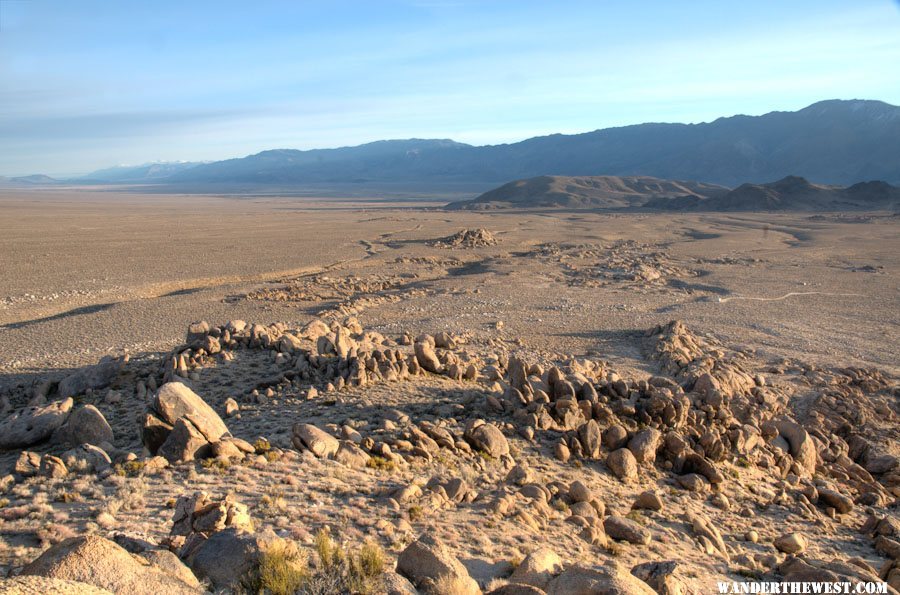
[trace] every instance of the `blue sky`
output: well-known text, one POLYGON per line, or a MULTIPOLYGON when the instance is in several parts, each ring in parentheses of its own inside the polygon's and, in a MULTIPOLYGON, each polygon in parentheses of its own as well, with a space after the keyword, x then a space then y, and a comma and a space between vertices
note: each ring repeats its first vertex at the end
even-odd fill
POLYGON ((799 109, 822 98, 864 98, 900 104, 900 12, 897 1, 624 1, 561 2, 434 0, 346 2, 218 2, 0 0, 0 175, 80 173, 111 165, 164 160, 212 160, 245 155, 271 148, 315 148, 351 145, 386 138, 448 138, 474 144, 503 143, 555 132, 570 133, 648 121, 699 122, 722 116, 799 109))

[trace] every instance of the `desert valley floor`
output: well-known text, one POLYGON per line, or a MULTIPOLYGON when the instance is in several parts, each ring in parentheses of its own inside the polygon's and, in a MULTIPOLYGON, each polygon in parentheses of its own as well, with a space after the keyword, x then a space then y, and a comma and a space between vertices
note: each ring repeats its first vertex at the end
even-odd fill
MULTIPOLYGON (((5 191, 0 199, 0 430, 12 436, 25 415, 35 415, 50 428, 39 441, 0 439, 0 572, 14 576, 49 547, 80 535, 97 534, 150 561, 133 570, 188 592, 229 589, 258 563, 259 552, 209 567, 202 548, 252 521, 254 540, 285 539, 311 552, 323 527, 349 551, 371 542, 385 551, 385 568, 371 592, 566 593, 589 581, 614 580, 627 592, 712 592, 716 581, 756 578, 884 580, 900 588, 900 217, 887 213, 794 213, 621 214, 556 210, 484 212, 445 211, 436 203, 165 195, 58 190, 41 192, 5 191), (202 448, 174 453, 171 436, 204 425, 165 417, 157 389, 182 381, 217 413, 234 439, 200 428, 202 448), (113 433, 103 444, 110 464, 78 454, 72 418, 89 404, 101 412, 113 433), (228 511, 213 527, 202 522, 209 507, 228 511), (182 563, 147 553, 166 550, 181 555, 182 563), (188 530, 172 522, 189 507, 188 530), (148 429, 149 417, 165 428, 161 436, 148 429), (209 505, 189 497, 206 491, 209 505)), ((308 562, 313 576, 324 567, 319 550, 308 562)))

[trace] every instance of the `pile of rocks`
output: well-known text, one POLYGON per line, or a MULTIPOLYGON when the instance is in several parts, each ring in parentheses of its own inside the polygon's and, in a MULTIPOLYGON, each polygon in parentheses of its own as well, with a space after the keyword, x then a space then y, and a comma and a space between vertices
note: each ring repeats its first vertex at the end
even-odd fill
POLYGON ((204 400, 181 382, 168 382, 161 387, 149 405, 142 421, 141 436, 144 445, 151 454, 161 456, 172 464, 217 456, 229 458, 234 457, 240 458, 255 451, 254 447, 245 441, 232 437, 224 422, 204 400))
POLYGON ((499 242, 493 234, 488 230, 481 227, 476 229, 464 229, 447 237, 430 242, 431 246, 442 248, 473 248, 491 246, 497 245, 499 242))

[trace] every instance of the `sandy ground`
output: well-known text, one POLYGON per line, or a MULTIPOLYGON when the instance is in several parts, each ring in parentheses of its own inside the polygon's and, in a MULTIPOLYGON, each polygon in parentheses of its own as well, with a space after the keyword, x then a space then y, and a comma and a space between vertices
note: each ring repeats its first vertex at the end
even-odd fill
POLYGON ((261 322, 301 321, 342 301, 371 297, 366 291, 345 290, 327 300, 251 300, 244 297, 261 288, 277 288, 305 274, 360 278, 391 277, 382 293, 405 293, 400 301, 372 299, 357 312, 365 327, 394 332, 406 326, 429 331, 490 329, 500 319, 508 333, 537 348, 571 354, 597 350, 610 359, 635 360, 636 332, 676 318, 733 343, 745 343, 779 355, 834 365, 871 365, 898 372, 900 219, 884 215, 786 215, 782 214, 614 215, 585 212, 469 213, 439 211, 432 204, 360 203, 289 198, 232 198, 55 191, 0 194, 0 371, 10 382, 19 374, 90 364, 106 353, 161 351, 179 342, 188 323, 201 317, 217 324, 236 318, 261 322), (431 246, 428 241, 474 227, 488 228, 500 241, 494 246, 455 250, 431 246), (623 279, 644 265, 663 272, 653 281, 623 279))

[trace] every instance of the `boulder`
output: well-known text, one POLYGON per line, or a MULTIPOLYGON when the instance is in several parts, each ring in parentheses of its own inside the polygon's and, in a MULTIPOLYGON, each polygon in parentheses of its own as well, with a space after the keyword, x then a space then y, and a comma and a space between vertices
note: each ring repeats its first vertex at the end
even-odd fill
POLYGON ((72 411, 65 423, 54 432, 53 441, 57 443, 69 446, 78 446, 82 444, 89 444, 97 446, 105 442, 111 444, 115 441, 112 429, 103 415, 95 406, 87 404, 72 411))
POLYGON ((83 444, 66 452, 61 457, 66 466, 71 470, 75 471, 100 473, 110 469, 112 462, 108 454, 102 449, 91 444, 83 444))
POLYGON ((171 551, 164 549, 151 548, 139 552, 138 555, 146 560, 169 575, 180 580, 189 586, 199 590, 201 586, 200 582, 190 569, 171 551))
POLYGON ((70 397, 64 400, 53 402, 45 405, 29 407, 18 411, 10 415, 0 423, 0 449, 14 449, 27 447, 43 441, 50 437, 66 420, 70 414, 74 402, 70 397))
POLYGON ((634 509, 640 509, 656 511, 661 511, 663 507, 663 502, 658 492, 654 490, 648 490, 638 495, 632 507, 634 509))
POLYGON ((200 580, 208 579, 214 589, 230 591, 239 586, 241 580, 252 570, 257 567, 264 545, 257 536, 242 531, 234 527, 230 527, 212 534, 189 553, 186 562, 200 580))
POLYGON ((298 424, 294 425, 292 430, 293 436, 292 441, 295 447, 299 449, 305 448, 309 450, 319 458, 330 458, 334 456, 340 447, 340 441, 333 436, 311 424, 298 424))
POLYGON ((609 515, 603 522, 604 529, 609 537, 613 539, 620 540, 639 545, 645 545, 650 543, 652 537, 650 531, 631 519, 615 515, 609 515))
POLYGON ((789 533, 779 537, 774 540, 774 546, 780 551, 789 554, 796 554, 804 552, 808 546, 808 542, 806 538, 799 533, 789 533))
POLYGON ((186 419, 178 419, 165 441, 159 449, 158 454, 163 457, 171 464, 190 461, 199 458, 204 458, 209 452, 209 442, 194 424, 186 419))
POLYGON ((417 363, 424 369, 433 373, 439 373, 444 369, 435 352, 432 343, 426 340, 417 340, 414 346, 415 355, 417 363))
POLYGON ((195 594, 203 591, 190 586, 143 559, 132 554, 114 542, 95 535, 89 535, 67 539, 51 547, 35 560, 22 569, 22 575, 31 575, 82 582, 120 594, 134 595, 140 593, 195 594))
POLYGON ((825 488, 818 488, 819 501, 834 508, 840 514, 845 514, 850 512, 854 509, 854 504, 852 499, 845 495, 833 490, 825 488))
POLYGON ((47 454, 46 453, 41 459, 39 470, 40 475, 51 478, 65 478, 68 474, 68 470, 64 462, 58 457, 47 454))
POLYGON ((382 587, 384 591, 385 595, 419 595, 413 584, 406 578, 394 571, 386 571, 383 575, 382 587))
POLYGON ((604 567, 589 568, 581 566, 574 566, 566 570, 550 583, 546 591, 547 595, 655 595, 653 589, 618 565, 611 565, 604 567))
POLYGON ((506 438, 502 432, 494 425, 486 423, 482 423, 473 426, 465 432, 465 438, 469 442, 477 449, 495 458, 509 454, 509 446, 506 438))
POLYGON ((624 482, 636 480, 638 476, 638 468, 637 461, 631 451, 626 448, 621 448, 610 453, 607 458, 606 464, 615 476, 624 482))
POLYGON ((106 356, 97 364, 85 367, 66 377, 58 384, 58 393, 61 398, 66 398, 82 394, 89 389, 96 390, 108 386, 116 377, 124 365, 124 361, 110 356, 106 356))
POLYGON ((186 418, 209 442, 218 440, 225 435, 229 435, 228 428, 215 411, 198 395, 182 382, 169 382, 160 387, 151 407, 162 421, 173 426, 180 418, 186 418))
POLYGON ((367 453, 354 443, 350 441, 342 441, 334 456, 335 460, 343 464, 348 467, 355 468, 365 468, 370 458, 367 453))
POLYGON ((592 490, 582 482, 579 480, 575 480, 569 487, 569 496, 573 502, 589 502, 594 499, 595 496, 592 490))
POLYGON ((660 441, 662 435, 660 431, 653 428, 647 428, 636 433, 628 443, 628 448, 634 456, 638 464, 645 465, 652 465, 656 459, 656 454, 660 441))
POLYGON ((600 450, 602 442, 602 434, 599 426, 595 420, 591 419, 578 428, 578 438, 582 448, 583 455, 587 458, 596 459, 600 454, 600 450))
POLYGON ((424 534, 408 546, 400 555, 397 562, 397 571, 412 581, 417 587, 426 591, 430 591, 438 580, 453 580, 459 587, 458 595, 479 595, 481 591, 477 584, 471 577, 465 567, 450 551, 444 544, 431 534, 424 534))
POLYGON ((687 586, 679 575, 679 564, 675 561, 658 561, 639 564, 632 568, 631 574, 648 584, 658 595, 683 595, 688 592, 687 586))
POLYGON ((529 553, 516 568, 510 577, 510 582, 534 586, 544 590, 551 580, 564 569, 561 558, 552 550, 548 548, 540 548, 529 553))
POLYGON ((30 477, 38 474, 40 470, 41 456, 39 453, 28 451, 22 451, 17 459, 14 469, 14 472, 24 477, 30 477))

